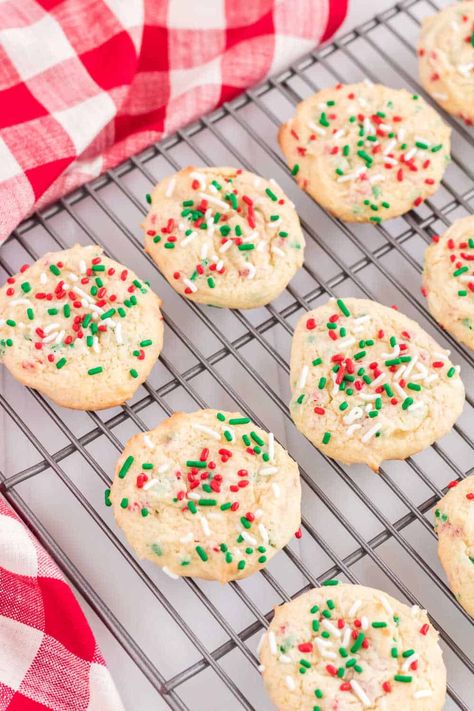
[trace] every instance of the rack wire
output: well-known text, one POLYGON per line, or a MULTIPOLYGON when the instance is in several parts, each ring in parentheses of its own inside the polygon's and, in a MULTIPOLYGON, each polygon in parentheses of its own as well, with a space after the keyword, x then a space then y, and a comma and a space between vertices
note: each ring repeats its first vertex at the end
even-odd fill
POLYGON ((0 425, 5 436, 0 491, 52 554, 81 597, 114 673, 127 709, 271 709, 258 676, 257 641, 272 617, 272 605, 287 601, 329 577, 381 587, 406 602, 426 607, 439 632, 449 673, 447 709, 468 710, 472 695, 473 651, 472 621, 449 591, 437 559, 431 512, 450 481, 474 473, 474 355, 439 328, 427 311, 420 290, 423 252, 432 235, 473 209, 473 138, 467 127, 448 115, 443 116, 453 129, 453 160, 436 195, 402 218, 378 226, 346 225, 325 213, 294 185, 276 143, 277 126, 293 114, 295 103, 324 85, 367 78, 394 86, 409 86, 430 101, 417 82, 415 44, 421 18, 447 4, 440 0, 405 0, 320 50, 311 53, 281 73, 25 221, 1 249, 0 276, 13 274, 26 259, 34 260, 48 249, 66 248, 76 242, 102 244, 108 253, 149 279, 164 301, 165 345, 159 364, 131 402, 105 413, 61 411, 33 390, 25 390, 3 372, 0 425), (293 541, 259 575, 223 586, 190 579, 172 581, 151 564, 137 562, 102 502, 102 489, 110 484, 110 473, 126 439, 137 431, 148 429, 177 409, 193 410, 206 405, 240 409, 265 429, 273 430, 300 464, 303 489, 303 539, 293 541), (293 327, 300 314, 333 296, 366 296, 388 304, 395 302, 447 347, 461 366, 467 393, 465 410, 452 432, 425 452, 403 462, 386 462, 378 478, 361 465, 349 469, 317 452, 292 426, 288 409, 288 357, 293 327), (277 180, 296 203, 307 241, 305 265, 281 297, 266 307, 249 312, 216 310, 183 300, 166 283, 143 250, 139 222, 146 211, 143 195, 160 177, 190 164, 236 164, 277 180))

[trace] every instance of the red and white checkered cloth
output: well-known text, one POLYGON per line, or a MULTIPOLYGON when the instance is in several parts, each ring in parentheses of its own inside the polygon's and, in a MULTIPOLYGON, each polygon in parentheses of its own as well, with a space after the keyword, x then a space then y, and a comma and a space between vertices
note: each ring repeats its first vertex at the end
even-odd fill
POLYGON ((20 521, 4 500, 0 498, 0 711, 43 711, 50 709, 57 711, 123 711, 123 707, 91 630, 77 601, 58 568, 35 538, 20 521))
POLYGON ((105 0, 1 0, 0 5, 0 244, 25 216, 98 175, 164 136, 212 109, 287 64, 333 34, 345 17, 348 0, 105 0))

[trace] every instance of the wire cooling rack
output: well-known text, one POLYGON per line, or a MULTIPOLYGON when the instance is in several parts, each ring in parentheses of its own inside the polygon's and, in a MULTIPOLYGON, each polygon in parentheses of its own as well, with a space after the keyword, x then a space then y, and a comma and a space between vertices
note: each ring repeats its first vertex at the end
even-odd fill
POLYGON ((455 119, 443 116, 453 129, 453 160, 437 194, 415 211, 381 226, 343 224, 326 214, 292 182, 276 143, 277 126, 292 115, 296 103, 322 86, 368 78, 423 93, 417 82, 415 46, 420 18, 439 9, 431 0, 406 0, 316 53, 311 53, 284 72, 110 172, 22 224, 0 251, 1 280, 46 251, 95 241, 147 279, 163 298, 166 329, 164 351, 150 378, 127 405, 97 414, 58 409, 36 392, 20 387, 3 369, 0 414, 4 443, 0 452, 0 490, 45 545, 78 592, 105 653, 128 710, 185 709, 213 711, 219 709, 272 709, 259 678, 256 645, 272 614, 272 608, 331 577, 380 587, 409 603, 426 607, 439 633, 450 679, 446 709, 468 709, 473 697, 473 640, 471 620, 448 590, 436 553, 436 539, 432 529, 433 509, 450 481, 474 472, 473 435, 474 358, 471 353, 436 326, 420 293, 423 252, 432 235, 473 209, 472 134, 455 119), (224 586, 191 579, 171 581, 159 568, 136 560, 102 501, 123 442, 138 430, 149 429, 177 409, 192 410, 207 406, 238 409, 275 434, 300 464, 303 490, 303 539, 295 540, 262 571, 249 579, 224 586), (452 432, 431 448, 404 462, 386 462, 379 477, 363 466, 346 467, 327 459, 293 428, 289 415, 288 357, 294 324, 303 312, 327 300, 328 296, 367 296, 388 304, 396 303, 452 351, 453 362, 460 364, 468 395, 465 410, 452 432), (146 211, 144 195, 159 178, 189 164, 239 165, 276 179, 295 202, 307 238, 306 263, 282 296, 265 308, 244 312, 213 309, 182 300, 166 283, 143 250, 139 223, 146 211))

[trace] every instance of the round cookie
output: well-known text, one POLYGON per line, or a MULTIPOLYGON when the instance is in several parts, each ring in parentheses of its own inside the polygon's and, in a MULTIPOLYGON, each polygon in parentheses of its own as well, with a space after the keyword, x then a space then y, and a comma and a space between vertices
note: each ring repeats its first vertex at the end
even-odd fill
POLYGON ((304 240, 297 214, 292 204, 274 180, 268 181, 247 171, 226 167, 198 168, 189 167, 159 182, 149 199, 151 206, 143 226, 145 231, 145 248, 154 260, 163 274, 176 291, 194 301, 215 306, 246 309, 259 307, 270 302, 280 294, 303 262, 304 240))
POLYGON ((449 113, 460 117, 469 124, 474 123, 474 53, 472 37, 474 30, 474 3, 470 0, 463 2, 456 2, 437 13, 423 20, 418 45, 420 80, 425 90, 436 100, 439 105, 449 113))
POLYGON ((401 215, 420 204, 437 190, 450 156, 450 130, 432 108, 421 98, 406 91, 364 82, 327 88, 297 104, 295 116, 281 127, 279 134, 280 145, 298 185, 305 190, 324 208, 341 219, 352 222, 378 222, 401 215))
POLYGON ((367 708, 383 711, 441 711, 446 696, 446 672, 436 630, 430 625, 426 612, 415 606, 411 609, 394 598, 373 588, 339 583, 334 586, 314 589, 275 609, 275 615, 261 643, 260 652, 265 687, 279 711, 315 710, 360 711, 367 708))
POLYGON ((396 310, 367 299, 346 298, 330 301, 304 315, 298 323, 293 338, 290 375, 292 394, 290 409, 295 425, 322 452, 345 463, 366 463, 376 472, 384 459, 404 459, 422 450, 449 431, 462 410, 464 402, 464 388, 459 375, 459 366, 454 367, 448 357, 449 353, 436 343, 419 325, 396 310))
POLYGON ((86 410, 98 410, 118 405, 131 397, 153 368, 162 346, 163 326, 159 298, 130 270, 105 256, 101 247, 76 245, 70 249, 47 254, 30 266, 26 265, 0 289, 0 358, 15 378, 24 384, 39 391, 64 407, 86 410))
POLYGON ((449 492, 440 500, 435 511, 435 527, 438 537, 438 553, 449 582, 449 586, 459 602, 470 615, 474 617, 474 474, 459 482, 452 482, 449 492))
POLYGON ((106 490, 106 505, 112 505, 116 520, 139 557, 157 563, 170 577, 191 576, 223 582, 243 578, 264 567, 277 551, 287 544, 300 526, 300 485, 298 467, 285 450, 268 434, 238 413, 220 412, 208 409, 190 413, 176 413, 149 432, 131 437, 118 463, 111 491, 106 490))
POLYGON ((437 236, 425 252, 423 279, 423 292, 427 298, 429 310, 442 327, 450 333, 460 342, 474 350, 474 215, 457 220, 442 236, 437 236))

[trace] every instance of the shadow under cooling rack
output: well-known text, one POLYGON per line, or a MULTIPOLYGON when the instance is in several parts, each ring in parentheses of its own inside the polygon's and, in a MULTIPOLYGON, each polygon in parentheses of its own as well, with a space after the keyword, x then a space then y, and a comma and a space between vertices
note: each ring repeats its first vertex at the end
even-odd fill
POLYGON ((34 391, 24 389, 4 372, 0 416, 6 444, 0 490, 60 565, 82 599, 128 709, 272 709, 258 675, 257 641, 271 618, 272 607, 331 577, 380 587, 409 603, 426 607, 440 635, 448 670, 449 688, 446 709, 468 709, 472 696, 473 650, 472 622, 448 589, 437 558, 431 512, 450 481, 474 473, 473 354, 440 329, 427 311, 420 292, 423 252, 433 235, 473 209, 473 135, 453 117, 442 115, 453 129, 452 160, 438 193, 415 211, 379 226, 347 225, 328 215, 295 186, 275 141, 278 126, 292 115, 296 103, 322 86, 366 78, 396 87, 408 86, 428 99, 417 82, 415 44, 421 18, 439 8, 432 0, 407 0, 317 52, 311 53, 281 73, 24 222, 1 249, 0 270, 4 278, 44 252, 81 243, 100 243, 108 253, 146 278, 163 299, 166 328, 164 351, 150 378, 128 404, 102 413, 62 411, 34 391), (188 579, 172 581, 159 568, 137 562, 101 501, 118 455, 129 435, 152 427, 176 409, 193 410, 206 405, 239 409, 275 435, 299 462, 303 488, 303 539, 294 541, 257 576, 224 586, 188 579), (467 393, 465 410, 451 433, 426 451, 404 462, 386 462, 379 478, 362 466, 347 468, 326 458, 295 430, 289 416, 288 356, 294 324, 301 314, 329 297, 366 296, 387 304, 396 303, 452 351, 452 359, 461 366, 467 393), (143 250, 139 224, 146 212, 145 193, 163 176, 186 165, 236 164, 277 180, 297 206, 307 242, 305 265, 283 294, 269 306, 249 312, 214 310, 182 299, 167 284, 143 250))

